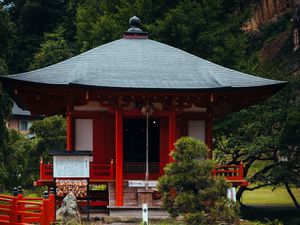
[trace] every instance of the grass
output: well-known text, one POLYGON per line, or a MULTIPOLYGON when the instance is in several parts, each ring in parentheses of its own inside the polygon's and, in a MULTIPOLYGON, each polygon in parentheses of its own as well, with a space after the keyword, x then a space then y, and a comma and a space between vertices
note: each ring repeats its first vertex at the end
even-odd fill
MULTIPOLYGON (((274 190, 271 189, 273 188, 267 187, 263 187, 265 188, 261 188, 254 191, 245 191, 243 195, 241 200, 242 204, 246 205, 267 206, 273 206, 290 207, 294 207, 294 205, 289 195, 284 187, 279 187, 274 190)), ((298 201, 299 203, 300 201, 300 189, 293 188, 292 191, 298 201)))
MULTIPOLYGON (((279 187, 273 190, 272 187, 266 187, 251 191, 245 191, 240 202, 246 206, 242 206, 241 209, 242 218, 250 221, 241 224, 245 225, 249 225, 264 224, 269 224, 300 225, 300 212, 295 207, 289 195, 284 187, 279 187), (272 223, 267 221, 275 221, 276 219, 283 223, 272 223)), ((300 189, 293 188, 292 190, 299 203, 300 201, 300 189)))

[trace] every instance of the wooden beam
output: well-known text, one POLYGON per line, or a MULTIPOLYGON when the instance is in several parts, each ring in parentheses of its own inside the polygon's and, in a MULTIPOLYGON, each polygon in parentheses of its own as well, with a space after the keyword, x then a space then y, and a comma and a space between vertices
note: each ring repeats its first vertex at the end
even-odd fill
POLYGON ((100 118, 100 116, 105 114, 107 112, 91 111, 74 111, 71 113, 73 118, 81 119, 79 118, 86 119, 93 119, 100 118))
POLYGON ((115 134, 116 142, 115 140, 116 146, 115 150, 116 152, 116 161, 115 165, 116 165, 115 169, 116 173, 116 200, 116 206, 123 206, 123 114, 121 109, 116 109, 115 112, 115 134))
MULTIPOLYGON (((124 117, 144 117, 142 118, 146 117, 142 114, 141 110, 137 109, 132 109, 128 110, 124 110, 123 113, 124 117)), ((151 116, 152 118, 155 117, 167 117, 169 116, 169 112, 156 109, 155 108, 151 116)))

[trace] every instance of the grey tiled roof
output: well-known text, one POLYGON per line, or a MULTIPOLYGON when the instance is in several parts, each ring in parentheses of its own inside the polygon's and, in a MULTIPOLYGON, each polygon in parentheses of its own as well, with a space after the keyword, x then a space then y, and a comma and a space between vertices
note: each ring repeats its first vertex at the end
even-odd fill
POLYGON ((282 84, 285 82, 266 79, 250 75, 226 68, 210 62, 173 47, 148 39, 121 39, 98 47, 79 55, 59 63, 37 70, 19 74, 7 76, 3 79, 13 79, 38 83, 64 85, 84 85, 100 87, 152 89, 174 89, 178 90, 183 89, 207 89, 232 88, 255 87, 282 84))
POLYGON ((23 110, 22 109, 18 107, 18 105, 14 102, 12 110, 12 115, 14 116, 18 116, 16 115, 21 116, 30 116, 31 114, 29 111, 23 110))

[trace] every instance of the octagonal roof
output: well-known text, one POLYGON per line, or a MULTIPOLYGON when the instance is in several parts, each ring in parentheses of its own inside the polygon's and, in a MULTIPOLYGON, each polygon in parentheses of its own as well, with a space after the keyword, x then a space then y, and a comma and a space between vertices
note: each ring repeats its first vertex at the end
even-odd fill
POLYGON ((0 80, 10 79, 35 83, 55 85, 80 86, 89 86, 107 88, 152 89, 161 89, 184 90, 243 88, 255 87, 284 85, 286 82, 267 79, 243 73, 223 67, 178 49, 162 43, 148 39, 142 38, 133 39, 124 38, 103 45, 61 62, 41 69, 19 74, 5 76, 1 76, 0 80))

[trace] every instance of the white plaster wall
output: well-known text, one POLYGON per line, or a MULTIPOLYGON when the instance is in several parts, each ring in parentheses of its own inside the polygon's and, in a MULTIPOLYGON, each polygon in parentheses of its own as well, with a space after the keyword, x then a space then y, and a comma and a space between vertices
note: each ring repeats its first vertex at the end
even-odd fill
POLYGON ((87 150, 92 151, 93 147, 93 120, 91 119, 75 119, 75 150, 87 150))
POLYGON ((192 120, 188 121, 188 136, 192 137, 198 140, 205 142, 205 121, 195 120, 192 120))

